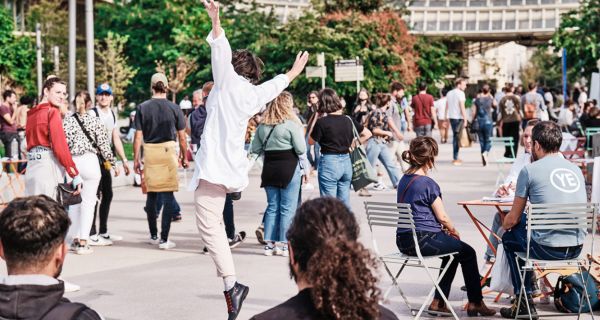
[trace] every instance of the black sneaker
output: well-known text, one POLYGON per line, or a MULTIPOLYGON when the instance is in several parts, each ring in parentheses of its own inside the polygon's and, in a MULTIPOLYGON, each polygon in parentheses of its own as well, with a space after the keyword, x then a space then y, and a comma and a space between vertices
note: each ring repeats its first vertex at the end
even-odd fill
POLYGON ((260 244, 265 245, 267 244, 265 240, 264 239, 264 227, 265 226, 261 225, 256 229, 255 233, 257 238, 257 240, 260 244))
POLYGON ((231 199, 234 201, 240 200, 241 198, 242 193, 240 192, 232 192, 234 193, 230 193, 231 199))
POLYGON ((535 320, 539 319, 535 305, 531 296, 527 297, 523 296, 520 305, 517 311, 518 301, 518 297, 513 299, 511 307, 507 308, 501 308, 500 313, 503 318, 510 318, 514 319, 518 316, 529 316, 529 312, 527 309, 527 303, 528 301, 531 314, 531 319, 535 320))
POLYGON ((241 243, 243 242, 246 236, 246 235, 245 231, 242 231, 240 232, 234 236, 234 239, 230 240, 229 243, 230 249, 232 249, 236 247, 241 243))
POLYGON ((234 287, 228 291, 224 291, 224 294, 227 305, 228 315, 228 320, 235 320, 237 317, 242 307, 242 305, 249 291, 248 287, 243 285, 238 282, 237 281, 234 287))
POLYGON ((179 214, 172 217, 172 222, 180 222, 182 220, 182 216, 183 215, 179 214))

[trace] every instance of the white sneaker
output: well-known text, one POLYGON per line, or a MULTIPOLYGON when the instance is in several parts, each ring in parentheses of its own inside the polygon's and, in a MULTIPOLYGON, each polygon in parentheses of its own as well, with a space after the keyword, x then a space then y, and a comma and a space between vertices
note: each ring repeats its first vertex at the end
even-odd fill
POLYGON ((264 249, 264 255, 267 256, 273 256, 274 247, 273 249, 273 247, 265 246, 264 249))
POLYGON ((314 185, 309 182, 310 183, 303 184, 302 186, 302 190, 306 191, 310 191, 315 189, 314 185))
POLYGON ((273 254, 276 255, 283 255, 283 250, 280 248, 276 246, 273 251, 273 254))
POLYGON ((110 241, 119 241, 123 240, 123 237, 118 235, 105 233, 103 234, 99 234, 100 237, 110 241))
POLYGON ((164 242, 161 241, 160 245, 159 243, 159 249, 161 249, 166 250, 171 249, 176 247, 176 244, 173 242, 169 240, 168 240, 164 242))
POLYGON ((281 254, 280 255, 284 257, 289 257, 289 251, 287 246, 284 246, 281 251, 281 254))
POLYGON ((82 288, 78 285, 68 282, 64 280, 63 279, 65 291, 66 293, 70 292, 74 292, 82 290, 80 289, 82 288))
POLYGON ((113 244, 113 242, 112 241, 101 236, 95 235, 91 236, 90 237, 88 243, 91 246, 109 246, 113 244))
POLYGON ((154 245, 156 245, 160 243, 160 239, 159 241, 158 237, 151 237, 149 240, 149 244, 154 245))
POLYGON ((90 246, 86 244, 87 245, 80 245, 76 248, 75 253, 79 255, 85 255, 93 253, 93 251, 90 247, 90 246))
POLYGON ((388 188, 384 185, 386 184, 380 183, 378 183, 373 186, 373 190, 379 191, 383 191, 387 189, 388 188))

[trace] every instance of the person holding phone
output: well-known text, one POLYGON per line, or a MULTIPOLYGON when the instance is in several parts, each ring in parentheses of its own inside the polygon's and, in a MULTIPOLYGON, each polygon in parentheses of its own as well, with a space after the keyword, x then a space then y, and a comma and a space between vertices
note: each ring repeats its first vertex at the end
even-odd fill
MULTIPOLYGON (((467 315, 472 316, 480 315, 486 317, 493 316, 497 311, 488 308, 483 301, 482 290, 480 284, 479 270, 475 250, 468 244, 460 240, 460 236, 453 223, 447 214, 442 201, 442 195, 440 187, 432 178, 428 177, 428 172, 434 167, 435 158, 438 154, 438 145, 432 137, 417 137, 411 141, 409 150, 403 152, 403 160, 410 165, 398 185, 397 202, 410 204, 416 229, 418 244, 423 256, 429 256, 457 252, 447 271, 443 277, 439 285, 445 296, 448 297, 458 265, 461 265, 468 296, 467 315)), ((403 254, 416 255, 415 243, 410 229, 398 228, 396 242, 398 247, 403 254)), ((451 313, 437 290, 428 311, 451 313)), ((445 267, 450 257, 443 257, 440 271, 445 267)))

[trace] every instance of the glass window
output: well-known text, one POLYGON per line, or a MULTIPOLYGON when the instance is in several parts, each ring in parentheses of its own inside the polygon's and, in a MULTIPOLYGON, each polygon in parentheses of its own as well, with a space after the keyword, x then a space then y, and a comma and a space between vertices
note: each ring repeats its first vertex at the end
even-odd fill
POLYGON ((554 18, 548 18, 550 19, 546 19, 546 28, 556 28, 556 19, 554 18))
POLYGON ((410 6, 415 7, 424 7, 426 4, 426 0, 414 0, 410 2, 410 6))
POLYGON ((521 30, 525 30, 529 29, 529 20, 519 20, 519 29, 521 30))
POLYGON ((493 20, 492 23, 492 30, 501 30, 502 28, 502 21, 500 20, 493 20))
POLYGON ((532 27, 535 29, 541 29, 543 26, 543 20, 541 19, 536 19, 532 20, 532 27))
POLYGON ((450 31, 450 22, 446 20, 447 21, 440 21, 439 31, 450 31))
POLYGON ((420 21, 416 21, 414 24, 414 30, 417 31, 423 31, 423 23, 420 21))
POLYGON ((430 0, 429 6, 432 7, 446 7, 447 3, 447 1, 445 0, 430 0))
POLYGON ((430 31, 436 30, 437 26, 437 24, 435 20, 428 20, 427 23, 427 30, 430 31))
POLYGON ((474 20, 468 20, 466 23, 466 30, 467 30, 471 31, 476 30, 476 21, 474 20))
POLYGON ((480 7, 484 6, 487 6, 487 0, 471 0, 470 2, 470 6, 480 7))
POLYGON ((485 31, 489 30, 489 21, 486 19, 484 19, 479 21, 479 30, 481 31, 485 31))
POLYGON ((510 0, 510 5, 521 5, 523 4, 523 0, 510 0))
POLYGON ((466 7, 466 0, 452 0, 448 2, 451 7, 466 7))
POLYGON ((541 0, 541 4, 556 4, 557 2, 557 0, 541 0))
POLYGON ((454 20, 452 24, 452 30, 457 31, 462 31, 462 20, 454 20))
POLYGON ((508 2, 506 1, 508 0, 491 0, 490 3, 493 6, 506 6, 508 2))
POLYGON ((536 5, 538 4, 538 0, 527 0, 525 1, 527 5, 536 5))
POLYGON ((514 30, 516 26, 516 21, 513 19, 507 19, 505 22, 505 29, 508 30, 514 30))

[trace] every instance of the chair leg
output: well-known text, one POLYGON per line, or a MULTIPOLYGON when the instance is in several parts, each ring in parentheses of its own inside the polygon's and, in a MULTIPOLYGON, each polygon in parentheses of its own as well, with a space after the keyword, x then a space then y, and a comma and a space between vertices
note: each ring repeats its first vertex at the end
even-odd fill
MULTIPOLYGON (((527 298, 524 279, 526 274, 527 270, 524 265, 522 272, 518 272, 521 282, 521 289, 518 297, 517 304, 517 310, 515 315, 515 319, 519 319, 519 312, 523 295, 525 295, 525 301, 528 313, 529 319, 532 320, 531 310, 530 308, 529 301, 527 298)), ((515 257, 517 263, 517 267, 519 264, 519 258, 515 257)))
POLYGON ((392 281, 392 284, 386 291, 383 298, 384 301, 387 300, 387 297, 393 287, 396 287, 398 290, 405 303, 412 314, 412 307, 409 302, 405 295, 401 289, 397 281, 401 273, 404 269, 407 263, 408 263, 408 259, 405 259, 400 269, 396 275, 397 276, 394 276, 387 264, 382 260, 382 264, 384 265, 384 268, 390 277, 392 281))
POLYGON ((450 310, 453 316, 457 320, 459 320, 459 318, 456 314, 453 308, 450 304, 447 298, 439 286, 439 283, 444 276, 455 256, 450 256, 449 260, 444 268, 439 275, 437 279, 434 278, 426 264, 422 261, 424 269, 425 269, 434 286, 430 291, 426 299, 422 305, 418 313, 415 318, 415 320, 419 319, 424 310, 424 309, 427 304, 433 297, 436 290, 439 292, 446 305, 450 310))
MULTIPOLYGON (((578 263, 578 271, 581 277, 582 283, 583 283, 584 293, 590 312, 591 318, 594 319, 594 315, 593 310, 587 289, 587 285, 586 280, 589 279, 589 276, 584 278, 582 272, 581 263, 578 263)), ((579 319, 581 315, 581 309, 583 304, 580 304, 578 312, 578 318, 576 319, 579 319)))

